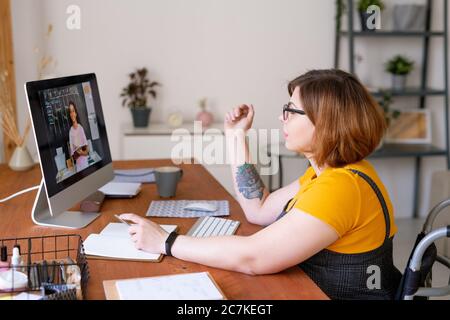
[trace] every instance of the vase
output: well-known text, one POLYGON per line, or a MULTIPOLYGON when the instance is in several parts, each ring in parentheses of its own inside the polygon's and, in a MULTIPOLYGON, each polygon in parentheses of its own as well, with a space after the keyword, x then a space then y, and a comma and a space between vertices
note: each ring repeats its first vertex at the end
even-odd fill
POLYGON ((393 14, 394 30, 399 31, 425 31, 426 13, 426 5, 410 4, 406 4, 404 5, 395 5, 393 14))
POLYGON ((376 31, 376 28, 370 29, 368 26, 368 19, 374 14, 372 13, 368 13, 364 11, 360 11, 359 13, 360 15, 361 27, 362 31, 367 32, 372 32, 376 31))
POLYGON ((213 114, 207 111, 202 111, 197 114, 196 120, 202 122, 202 127, 205 128, 209 127, 213 122, 214 120, 213 114))
POLYGON ((148 126, 151 110, 151 108, 144 107, 142 108, 132 108, 131 110, 133 121, 134 126, 138 128, 144 128, 148 126))
POLYGON ((9 162, 9 166, 12 170, 17 171, 25 171, 31 169, 34 165, 35 164, 26 146, 17 146, 9 162))

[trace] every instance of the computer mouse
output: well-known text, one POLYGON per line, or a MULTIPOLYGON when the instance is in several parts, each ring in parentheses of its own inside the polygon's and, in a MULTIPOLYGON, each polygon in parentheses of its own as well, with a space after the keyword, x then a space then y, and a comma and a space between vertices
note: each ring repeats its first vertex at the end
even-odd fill
POLYGON ((184 208, 185 210, 198 211, 203 211, 212 212, 217 211, 217 206, 214 204, 202 202, 196 202, 188 204, 184 208))

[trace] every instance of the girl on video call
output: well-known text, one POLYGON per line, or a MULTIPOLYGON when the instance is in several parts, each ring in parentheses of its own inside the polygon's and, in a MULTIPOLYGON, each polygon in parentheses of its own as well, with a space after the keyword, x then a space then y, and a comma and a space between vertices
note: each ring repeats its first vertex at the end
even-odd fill
MULTIPOLYGON (((393 264, 392 240, 397 230, 394 220, 393 207, 386 189, 373 166, 365 159, 377 148, 387 128, 382 110, 366 89, 354 75, 338 70, 313 70, 294 79, 288 86, 290 101, 284 105, 279 119, 282 125, 286 148, 302 154, 308 159, 310 166, 300 177, 292 177, 293 182, 272 193, 267 190, 250 158, 245 134, 252 126, 255 111, 252 105, 240 105, 226 114, 224 124, 227 141, 237 139, 242 162, 231 163, 233 182, 238 201, 248 221, 266 227, 250 236, 224 236, 208 238, 196 238, 184 235, 169 234, 156 223, 134 214, 122 214, 121 218, 133 221, 134 225, 128 229, 136 248, 153 253, 163 253, 180 259, 205 265, 254 275, 273 274, 297 265, 332 299, 393 299, 400 280, 401 274, 393 264), (368 285, 369 269, 376 265, 379 269, 381 287, 374 288, 368 285)), ((230 153, 231 144, 227 144, 230 153)))
POLYGON ((76 171, 79 172, 83 170, 89 166, 88 161, 89 149, 88 144, 85 133, 83 128, 80 124, 78 114, 75 103, 71 100, 69 103, 69 112, 72 125, 69 132, 70 149, 70 153, 76 163, 76 171))

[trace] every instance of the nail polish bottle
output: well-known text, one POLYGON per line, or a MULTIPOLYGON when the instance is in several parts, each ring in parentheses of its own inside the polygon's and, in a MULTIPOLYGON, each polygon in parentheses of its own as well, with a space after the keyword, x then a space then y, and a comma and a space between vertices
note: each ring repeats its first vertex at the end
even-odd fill
POLYGON ((9 269, 8 257, 7 252, 7 247, 5 246, 1 246, 0 251, 0 272, 3 271, 5 271, 9 269))

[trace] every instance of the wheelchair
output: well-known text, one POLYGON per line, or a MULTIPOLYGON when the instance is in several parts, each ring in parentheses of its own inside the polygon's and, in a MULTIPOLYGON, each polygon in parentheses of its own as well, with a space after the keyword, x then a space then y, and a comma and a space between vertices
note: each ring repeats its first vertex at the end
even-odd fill
POLYGON ((406 269, 402 277, 396 297, 396 300, 425 300, 431 297, 440 297, 450 295, 450 278, 447 286, 439 287, 432 287, 432 268, 435 262, 442 264, 450 270, 450 259, 444 256, 438 255, 435 241, 442 238, 450 238, 450 225, 445 227, 440 228, 433 230, 433 224, 438 215, 446 208, 450 205, 450 198, 436 205, 430 212, 425 222, 422 230, 417 237, 415 244, 407 264, 406 269))

